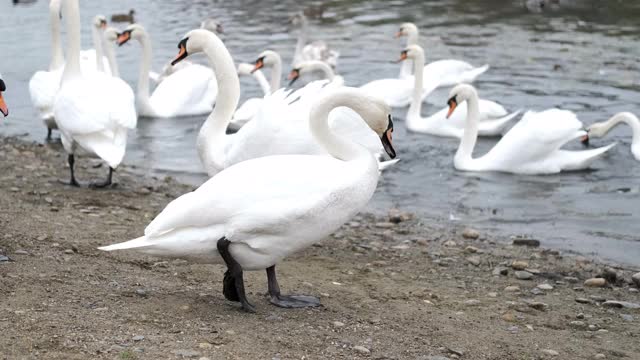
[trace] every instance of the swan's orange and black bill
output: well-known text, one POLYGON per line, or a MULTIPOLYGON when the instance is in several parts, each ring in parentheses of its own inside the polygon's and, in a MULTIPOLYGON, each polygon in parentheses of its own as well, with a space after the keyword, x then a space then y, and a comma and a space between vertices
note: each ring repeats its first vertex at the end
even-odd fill
POLYGON ((589 144, 589 136, 588 134, 584 134, 586 135, 582 136, 580 140, 583 145, 588 146, 589 144))
POLYGON ((393 123, 391 115, 389 115, 388 118, 389 119, 387 128, 381 137, 381 141, 384 149, 391 159, 395 159, 396 157, 396 153, 392 143, 393 125, 393 123))
POLYGON ((407 60, 408 56, 408 54, 407 50, 403 50, 400 55, 400 57, 398 61, 397 61, 398 63, 403 61, 407 60))
POLYGON ((103 19, 101 19, 100 22, 100 28, 104 30, 105 28, 106 30, 107 25, 107 21, 103 19))
POLYGON ((9 113, 8 108, 2 96, 2 92, 5 91, 6 91, 6 85, 2 79, 0 79, 0 111, 5 117, 8 116, 9 113))
POLYGON ((400 31, 396 32, 394 37, 397 38, 399 38, 403 36, 404 34, 402 30, 398 30, 400 31))
POLYGON ((290 80, 289 85, 290 86, 299 78, 300 74, 300 70, 298 69, 292 69, 288 76, 288 80, 290 80))
POLYGON ((188 55, 187 48, 186 50, 188 38, 183 38, 178 45, 179 52, 177 56, 171 63, 172 66, 174 66, 179 62, 186 58, 188 55))
POLYGON ((453 113, 457 106, 458 105, 455 97, 451 97, 447 102, 448 106, 449 106, 449 110, 446 117, 448 120, 453 113))
POLYGON ((264 57, 259 57, 255 62, 254 68, 251 71, 251 73, 253 73, 258 70, 263 68, 264 66, 264 57))
POLYGON ((119 34, 118 35, 117 39, 117 43, 120 47, 121 46, 128 42, 131 38, 131 30, 125 30, 125 31, 119 34))

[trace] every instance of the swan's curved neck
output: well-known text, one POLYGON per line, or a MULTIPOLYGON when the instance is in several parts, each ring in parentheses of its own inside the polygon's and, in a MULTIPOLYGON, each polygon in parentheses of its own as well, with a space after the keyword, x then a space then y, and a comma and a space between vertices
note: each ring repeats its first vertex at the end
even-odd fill
POLYGON ((282 70, 282 61, 279 55, 274 57, 274 62, 272 66, 271 79, 270 84, 271 88, 271 92, 273 92, 279 89, 280 89, 281 84, 282 70))
POLYGON ((104 32, 103 34, 104 46, 107 58, 111 72, 111 76, 119 78, 120 76, 119 69, 115 55, 115 51, 113 42, 108 39, 104 37, 104 32))
POLYGON ((422 100, 423 87, 424 53, 418 51, 416 55, 413 59, 414 86, 411 103, 407 115, 407 122, 410 119, 419 119, 421 114, 422 100))
POLYGON ((342 89, 334 92, 330 95, 323 98, 317 101, 310 110, 309 118, 311 132, 318 143, 319 143, 326 149, 329 154, 338 159, 345 161, 355 160, 364 157, 371 156, 369 152, 363 146, 359 145, 352 141, 334 134, 331 130, 328 123, 329 113, 337 107, 345 106, 352 109, 367 121, 366 113, 368 104, 362 94, 352 89, 342 89))
POLYGON ((64 57, 61 41, 60 6, 60 0, 52 0, 50 3, 49 10, 51 29, 51 44, 52 56, 49 68, 49 71, 57 70, 63 67, 65 62, 64 57))
POLYGON ((219 90, 215 107, 203 125, 198 135, 197 144, 199 154, 204 165, 212 163, 216 164, 219 168, 223 168, 224 159, 220 158, 220 155, 225 153, 215 150, 222 149, 225 143, 226 130, 231 119, 237 107, 240 96, 240 84, 236 69, 231 55, 221 40, 212 33, 208 33, 203 50, 208 59, 210 64, 214 71, 219 90))
POLYGON ((268 95, 271 94, 271 87, 264 74, 261 70, 257 70, 252 74, 254 78, 255 78, 262 90, 264 95, 268 95))
POLYGON ((418 43, 419 37, 419 33, 416 31, 409 31, 409 32, 407 35, 407 39, 406 46, 408 47, 412 45, 417 45, 418 43))
POLYGON ((306 38, 307 28, 308 27, 306 19, 302 19, 301 25, 299 30, 297 42, 293 60, 292 65, 295 67, 298 63, 302 61, 302 52, 307 40, 306 38))
POLYGON ((62 80, 62 84, 63 84, 75 78, 78 78, 82 76, 80 65, 80 50, 81 46, 80 35, 80 16, 78 0, 65 0, 65 3, 63 7, 63 13, 66 23, 66 28, 68 36, 67 47, 67 59, 64 70, 62 80))
POLYGON ((454 161, 471 161, 474 148, 477 140, 479 121, 479 101, 476 93, 472 93, 467 95, 467 117, 464 132, 458 149, 455 156, 454 161))
POLYGON ((150 96, 149 73, 151 69, 152 53, 152 47, 150 38, 147 32, 140 29, 135 31, 142 31, 142 35, 138 38, 142 48, 142 57, 138 79, 137 92, 138 100, 143 106, 150 107, 149 100, 150 96))
POLYGON ((304 64, 308 72, 309 71, 318 71, 322 72, 325 78, 331 81, 333 81, 335 77, 335 74, 333 70, 326 62, 318 61, 309 61, 304 64))
POLYGON ((626 123, 632 130, 632 144, 635 146, 640 146, 640 120, 636 117, 630 114, 624 113, 616 115, 603 124, 605 128, 604 134, 606 134, 618 125, 622 123, 626 123))
POLYGON ((96 67, 97 71, 101 72, 105 71, 104 67, 103 56, 104 56, 102 42, 102 35, 103 31, 95 26, 92 26, 92 38, 96 54, 96 67))
MULTIPOLYGON (((402 63, 400 73, 400 78, 403 78, 411 75, 412 66, 412 62, 408 60, 406 60, 402 63)), ((407 38, 406 47, 409 47, 410 45, 414 45, 418 43, 418 33, 412 31, 408 33, 407 38)), ((413 63, 417 62, 414 59, 413 63)))

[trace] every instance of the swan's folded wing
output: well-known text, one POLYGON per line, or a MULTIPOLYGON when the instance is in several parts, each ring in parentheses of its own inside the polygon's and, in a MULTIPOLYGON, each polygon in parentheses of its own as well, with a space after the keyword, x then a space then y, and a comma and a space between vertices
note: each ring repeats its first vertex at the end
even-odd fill
POLYGON ((381 79, 370 82, 360 87, 367 95, 378 97, 384 99, 389 106, 396 107, 406 106, 410 102, 413 89, 414 80, 413 76, 402 79, 381 79))
POLYGON ((37 71, 32 77, 29 82, 29 89, 32 102, 35 108, 41 111, 51 110, 57 93, 59 88, 62 72, 58 71, 51 72, 47 71, 37 71))
POLYGON ((202 99, 206 97, 210 83, 213 79, 214 74, 212 70, 200 65, 194 64, 171 74, 158 84, 153 93, 150 100, 154 108, 158 114, 173 114, 184 109, 188 109, 201 103, 202 99))
POLYGON ((93 84, 86 81, 75 81, 64 85, 56 99, 54 107, 54 113, 58 126, 66 132, 70 134, 87 134, 108 129, 112 126, 110 113, 108 109, 109 105, 108 93, 97 88, 93 84))

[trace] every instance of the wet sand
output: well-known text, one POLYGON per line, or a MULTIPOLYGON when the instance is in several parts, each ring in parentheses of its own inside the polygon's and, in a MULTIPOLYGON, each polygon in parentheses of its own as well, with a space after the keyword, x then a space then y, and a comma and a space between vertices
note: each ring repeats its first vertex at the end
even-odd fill
MULTIPOLYGON (((639 270, 592 262, 588 259, 541 248, 512 245, 509 240, 460 228, 441 228, 438 224, 393 209, 388 217, 361 214, 324 242, 286 260, 278 266, 283 292, 301 292, 321 297, 323 308, 291 311, 271 306, 266 299, 266 275, 261 271, 247 275, 248 295, 257 307, 257 314, 245 314, 221 295, 223 266, 189 264, 185 261, 153 258, 130 252, 110 254, 97 251, 96 247, 140 236, 148 222, 171 200, 192 188, 172 180, 140 176, 135 168, 123 166, 116 174, 117 187, 103 190, 77 189, 61 185, 57 179, 67 179, 66 156, 55 146, 41 145, 14 138, 0 138, 0 333, 0 358, 5 359, 331 359, 335 358, 408 359, 640 359, 640 295, 631 277, 639 270), (600 287, 585 286, 585 280, 600 276, 608 277, 600 287)), ((107 172, 96 160, 79 158, 79 180, 98 180, 107 172)))

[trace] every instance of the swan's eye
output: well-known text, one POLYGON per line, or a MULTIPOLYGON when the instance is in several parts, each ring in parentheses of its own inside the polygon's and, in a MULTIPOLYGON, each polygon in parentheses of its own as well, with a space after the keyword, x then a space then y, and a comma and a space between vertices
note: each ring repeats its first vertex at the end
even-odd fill
POLYGON ((264 62, 265 58, 264 56, 259 58, 258 58, 255 63, 255 65, 251 73, 253 73, 258 70, 264 67, 264 62))
POLYGON ((2 92, 6 91, 6 86, 5 82, 1 79, 0 80, 0 91, 4 91, 2 92))

